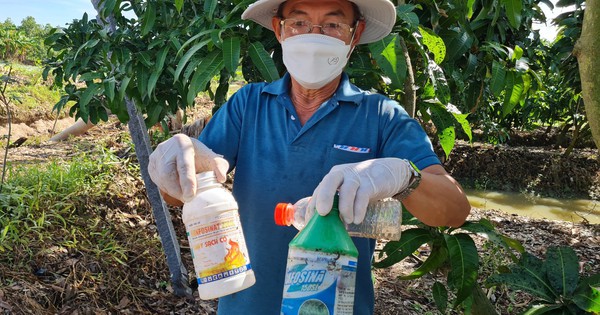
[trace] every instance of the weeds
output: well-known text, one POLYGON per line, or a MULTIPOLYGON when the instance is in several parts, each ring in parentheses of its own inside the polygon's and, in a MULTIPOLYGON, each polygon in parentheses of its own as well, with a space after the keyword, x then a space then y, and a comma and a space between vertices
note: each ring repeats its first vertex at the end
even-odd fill
MULTIPOLYGON (((149 295, 171 295, 164 283, 169 279, 161 246, 151 219, 151 212, 145 198, 137 164, 118 157, 116 153, 97 144, 84 146, 66 161, 56 160, 45 163, 7 166, 7 180, 0 199, 0 292, 25 310, 39 310, 38 314, 69 313, 75 311, 70 307, 86 305, 89 314, 101 311, 117 312, 122 307, 138 309, 146 309, 142 301, 147 301, 149 295), (139 267, 145 270, 140 276, 139 267), (36 287, 26 288, 35 283, 36 287)), ((85 309, 79 309, 79 313, 86 313, 85 309)))

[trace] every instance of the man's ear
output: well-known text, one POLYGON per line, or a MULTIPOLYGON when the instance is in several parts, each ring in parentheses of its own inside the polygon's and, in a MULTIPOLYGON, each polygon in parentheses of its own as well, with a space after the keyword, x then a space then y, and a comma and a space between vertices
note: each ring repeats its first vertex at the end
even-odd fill
POLYGON ((281 23, 280 25, 281 18, 274 16, 272 19, 272 24, 273 30, 278 41, 281 43, 282 39, 281 38, 281 23))
POLYGON ((359 42, 366 25, 366 24, 365 20, 362 19, 358 21, 356 28, 354 37, 352 43, 351 42, 352 47, 354 47, 359 44, 357 43, 359 42))

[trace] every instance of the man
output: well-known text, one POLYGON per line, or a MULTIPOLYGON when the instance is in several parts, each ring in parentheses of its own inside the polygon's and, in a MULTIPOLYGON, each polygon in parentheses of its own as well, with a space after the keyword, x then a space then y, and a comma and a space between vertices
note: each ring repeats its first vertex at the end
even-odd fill
MULTIPOLYGON (((150 158, 149 172, 167 200, 185 201, 192 198, 196 186, 194 174, 203 170, 214 170, 220 182, 235 167, 233 193, 237 201, 256 282, 251 288, 219 299, 219 314, 279 314, 285 273, 288 244, 297 233, 296 229, 274 226, 273 210, 277 202, 295 202, 303 197, 312 195, 311 203, 322 216, 330 211, 335 192, 339 192, 339 206, 343 221, 358 223, 363 220, 368 202, 389 197, 401 199, 406 208, 425 224, 436 226, 460 226, 468 215, 470 206, 460 186, 442 167, 425 133, 417 122, 409 117, 399 104, 381 95, 368 93, 351 84, 343 70, 353 48, 358 44, 376 41, 389 34, 395 21, 395 8, 388 0, 259 0, 249 7, 241 17, 255 21, 272 30, 282 46, 284 63, 289 73, 274 83, 249 84, 240 89, 215 115, 197 140, 179 134, 159 145, 150 158)), ((373 314, 374 292, 369 268, 376 241, 362 238, 354 238, 359 254, 356 282, 354 314, 373 314)))

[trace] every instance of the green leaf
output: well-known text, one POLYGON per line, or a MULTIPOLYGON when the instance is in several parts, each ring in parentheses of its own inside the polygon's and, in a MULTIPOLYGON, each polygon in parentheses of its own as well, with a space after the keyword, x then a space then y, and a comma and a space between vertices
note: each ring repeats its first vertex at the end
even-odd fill
POLYGON ((421 224, 422 226, 422 223, 417 219, 402 205, 402 224, 405 225, 417 225, 421 224))
POLYGON ((572 301, 581 309, 591 313, 593 312, 597 313, 600 312, 600 290, 591 286, 587 285, 588 286, 583 286, 579 287, 575 290, 572 301))
POLYGON ((217 75, 224 65, 223 60, 220 56, 220 51, 215 50, 205 57, 203 59, 193 76, 190 82, 189 90, 187 96, 187 104, 190 105, 194 104, 194 100, 198 93, 199 92, 205 89, 207 85, 213 77, 217 75))
POLYGON ((545 262, 548 280, 552 287, 564 297, 570 296, 576 288, 579 281, 579 265, 577 256, 572 248, 563 246, 559 247, 553 246, 547 249, 545 262))
POLYGON ((77 58, 80 52, 83 50, 94 47, 99 43, 100 39, 91 39, 79 47, 73 58, 73 60, 77 60, 77 58))
POLYGON ((435 102, 430 104, 431 117, 436 127, 437 131, 437 135, 440 141, 440 144, 448 158, 454 146, 456 138, 455 130, 454 126, 455 120, 453 115, 449 113, 445 106, 437 102, 435 102))
POLYGON ((91 122, 93 124, 98 124, 99 120, 98 119, 97 107, 95 106, 88 106, 89 114, 89 122, 91 122))
POLYGON ((219 30, 208 29, 196 34, 190 38, 182 45, 178 45, 179 43, 177 42, 175 46, 180 46, 177 53, 177 56, 179 56, 185 48, 189 45, 193 43, 199 38, 203 36, 212 32, 218 31, 219 30))
POLYGON ((474 40, 466 31, 461 31, 459 32, 454 30, 446 29, 447 30, 440 31, 439 35, 444 41, 446 48, 446 57, 444 60, 447 62, 452 62, 462 57, 470 49, 473 44, 474 40))
POLYGON ((138 55, 139 59, 143 65, 149 68, 154 66, 153 62, 152 62, 150 53, 147 51, 141 51, 143 52, 139 52, 138 55))
POLYGON ((434 54, 434 60, 437 64, 441 64, 446 56, 446 46, 441 38, 430 29, 420 26, 418 28, 423 38, 423 44, 427 46, 429 50, 434 54))
POLYGON ((472 141, 472 132, 471 128, 470 123, 467 119, 468 115, 469 116, 468 112, 467 114, 457 114, 453 113, 453 115, 455 119, 461 126, 463 130, 463 131, 467 136, 470 142, 472 141))
MULTIPOLYGON (((533 306, 522 314, 523 315, 539 315, 544 314, 562 307, 561 305, 537 305, 533 306)), ((551 313, 554 314, 556 313, 551 313)))
POLYGON ((105 122, 108 121, 108 114, 105 108, 103 107, 99 107, 98 110, 98 116, 101 120, 105 122))
POLYGON ((183 73, 183 79, 180 80, 183 85, 187 84, 192 74, 196 69, 199 64, 200 64, 202 60, 203 59, 198 57, 198 58, 195 57, 189 61, 183 73))
POLYGON ((513 72, 508 72, 506 78, 505 97, 502 109, 502 113, 503 117, 505 117, 512 112, 516 105, 519 104, 524 88, 524 83, 521 74, 513 72))
POLYGON ((382 250, 382 253, 386 253, 387 257, 380 261, 372 263, 375 268, 387 268, 402 260, 411 254, 422 245, 432 240, 433 239, 431 234, 428 230, 419 228, 405 230, 401 235, 401 239, 398 241, 392 241, 387 243, 382 250))
POLYGON ((148 80, 146 88, 146 95, 151 96, 159 77, 160 73, 159 73, 155 71, 151 73, 148 80))
POLYGON ((213 17, 217 4, 217 0, 208 0, 204 1, 204 13, 203 13, 208 19, 212 21, 214 17, 213 17))
POLYGON ((156 19, 156 10, 153 1, 149 1, 145 3, 147 4, 146 10, 142 19, 142 26, 140 34, 142 36, 146 36, 153 27, 156 19))
POLYGON ((249 48, 249 54, 253 62, 255 67, 258 69, 262 76, 267 82, 271 82, 280 78, 278 71, 273 60, 260 42, 253 42, 249 48))
POLYGON ((432 289, 432 293, 436 306, 441 313, 445 314, 446 312, 448 300, 448 294, 447 290, 443 284, 437 281, 433 284, 432 289))
POLYGON ((503 3, 506 10, 506 14, 509 21, 509 23, 514 29, 518 29, 520 27, 521 23, 522 15, 521 16, 522 6, 522 0, 502 0, 502 4, 503 3))
POLYGON ((119 93, 118 100, 120 101, 124 100, 125 94, 128 86, 131 79, 131 77, 127 76, 121 80, 121 81, 118 92, 119 93))
POLYGON ((471 76, 477 69, 477 68, 479 61, 476 55, 469 53, 468 61, 466 70, 465 70, 463 75, 466 77, 471 76))
POLYGON ((492 286, 500 284, 504 284, 513 289, 522 290, 543 299, 545 302, 553 303, 557 297, 547 280, 547 273, 543 261, 537 258, 528 252, 524 252, 518 265, 511 265, 511 273, 499 274, 493 275, 487 279, 486 286, 492 286))
POLYGON ((184 0, 175 0, 175 6, 178 13, 181 13, 182 7, 183 9, 184 0))
POLYGON ((600 272, 599 274, 595 274, 588 277, 584 278, 580 281, 579 285, 585 286, 589 286, 596 287, 600 288, 600 272))
POLYGON ((503 242, 507 244, 509 247, 514 249, 521 254, 525 252, 525 248, 524 247, 518 240, 502 235, 500 235, 501 238, 503 242))
POLYGON ((411 274, 403 276, 399 276, 398 279, 405 280, 409 280, 418 278, 423 276, 432 271, 436 270, 446 262, 448 257, 448 251, 446 247, 439 244, 434 243, 432 247, 430 256, 415 270, 411 274))
POLYGON ((104 93, 108 98, 109 102, 112 102, 114 99, 115 94, 115 90, 116 82, 114 78, 110 78, 110 79, 104 81, 104 93))
POLYGON ((81 74, 79 78, 78 77, 79 81, 92 81, 96 79, 100 79, 104 77, 104 74, 99 72, 86 72, 88 73, 81 74))
MULTIPOLYGON (((207 39, 194 45, 193 47, 188 50, 178 63, 174 76, 174 82, 177 82, 181 73, 191 57, 200 49, 202 48, 212 41, 211 39, 207 39)), ((184 47, 183 45, 182 48, 184 47)))
POLYGON ((238 67, 240 58, 241 50, 241 42, 240 38, 236 36, 237 37, 224 38, 222 48, 223 52, 223 56, 225 64, 225 68, 231 73, 235 73, 238 67))
POLYGON ((511 60, 513 61, 517 61, 518 60, 522 57, 524 52, 523 50, 520 46, 516 45, 513 51, 511 60))
POLYGON ((61 109, 66 105, 69 100, 69 95, 62 95, 58 102, 53 106, 53 111, 59 112, 63 110, 61 109))
POLYGON ((156 65, 156 69, 160 69, 159 72, 161 72, 164 66, 165 61, 168 53, 169 51, 169 47, 168 45, 164 47, 163 47, 158 54, 156 65))
POLYGON ((408 29, 412 31, 416 31, 419 24, 419 19, 417 15, 412 11, 415 9, 415 5, 401 4, 396 7, 396 13, 398 21, 403 21, 408 25, 408 29))
POLYGON ((94 96, 99 92, 101 88, 98 84, 94 83, 90 83, 87 87, 82 93, 80 98, 79 103, 80 108, 85 108, 89 103, 94 96))
POLYGON ((169 46, 165 46, 159 53, 157 59, 156 65, 154 68, 154 70, 150 76, 148 83, 147 89, 147 93, 148 95, 152 95, 152 91, 153 92, 157 82, 163 70, 164 64, 167 54, 169 51, 169 46))
POLYGON ((104 2, 103 0, 102 11, 102 15, 104 16, 108 16, 112 14, 113 14, 113 12, 116 2, 115 0, 105 0, 104 2))
POLYGON ((474 0, 468 0, 466 6, 467 4, 467 12, 466 16, 467 20, 470 20, 472 18, 474 11, 474 6, 476 1, 474 0))
POLYGON ((488 240, 505 248, 511 248, 517 250, 517 252, 522 253, 524 252, 524 248, 522 244, 517 240, 507 237, 498 233, 495 229, 491 222, 486 219, 481 219, 477 221, 468 221, 459 228, 463 230, 485 236, 488 240))
POLYGON ((161 116, 163 110, 163 106, 159 106, 159 104, 152 104, 155 106, 149 106, 149 110, 147 114, 147 116, 145 120, 145 124, 148 126, 152 126, 156 124, 159 120, 161 116))
POLYGON ((468 234, 461 233, 451 235, 443 234, 449 251, 449 259, 452 268, 448 275, 448 283, 453 287, 457 289, 456 298, 454 305, 457 306, 464 300, 471 295, 473 287, 476 283, 479 265, 479 258, 476 245, 471 237, 468 234))
POLYGON ((447 105, 451 98, 450 95, 450 89, 442 68, 437 64, 431 60, 429 60, 428 67, 429 78, 432 82, 435 89, 436 95, 440 102, 447 105))
POLYGON ((137 89, 142 100, 145 100, 147 96, 151 96, 147 94, 147 88, 149 80, 150 74, 148 69, 142 66, 138 66, 136 71, 137 75, 135 83, 137 83, 137 89))
POLYGON ((400 43, 401 38, 397 33, 386 37, 376 42, 369 44, 369 48, 377 63, 381 68, 386 76, 390 78, 391 82, 390 87, 394 89, 402 89, 405 81, 408 68, 404 56, 402 47, 400 43))
POLYGON ((503 65, 494 59, 492 66, 492 75, 490 83, 490 87, 493 95, 498 97, 503 90, 504 90, 505 84, 506 72, 503 65))

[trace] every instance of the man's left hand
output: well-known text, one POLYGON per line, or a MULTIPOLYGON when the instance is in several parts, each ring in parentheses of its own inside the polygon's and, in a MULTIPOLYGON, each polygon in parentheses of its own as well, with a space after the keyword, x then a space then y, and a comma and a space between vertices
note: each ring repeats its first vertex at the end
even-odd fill
MULTIPOLYGON (((335 165, 323 179, 314 191, 311 200, 307 209, 316 209, 320 215, 326 215, 332 207, 334 195, 339 191, 339 210, 344 221, 348 224, 352 223, 357 224, 363 221, 369 202, 391 197, 407 188, 412 174, 410 164, 407 160, 396 158, 380 158, 354 163, 335 165)), ((313 214, 307 213, 306 220, 313 214)))

